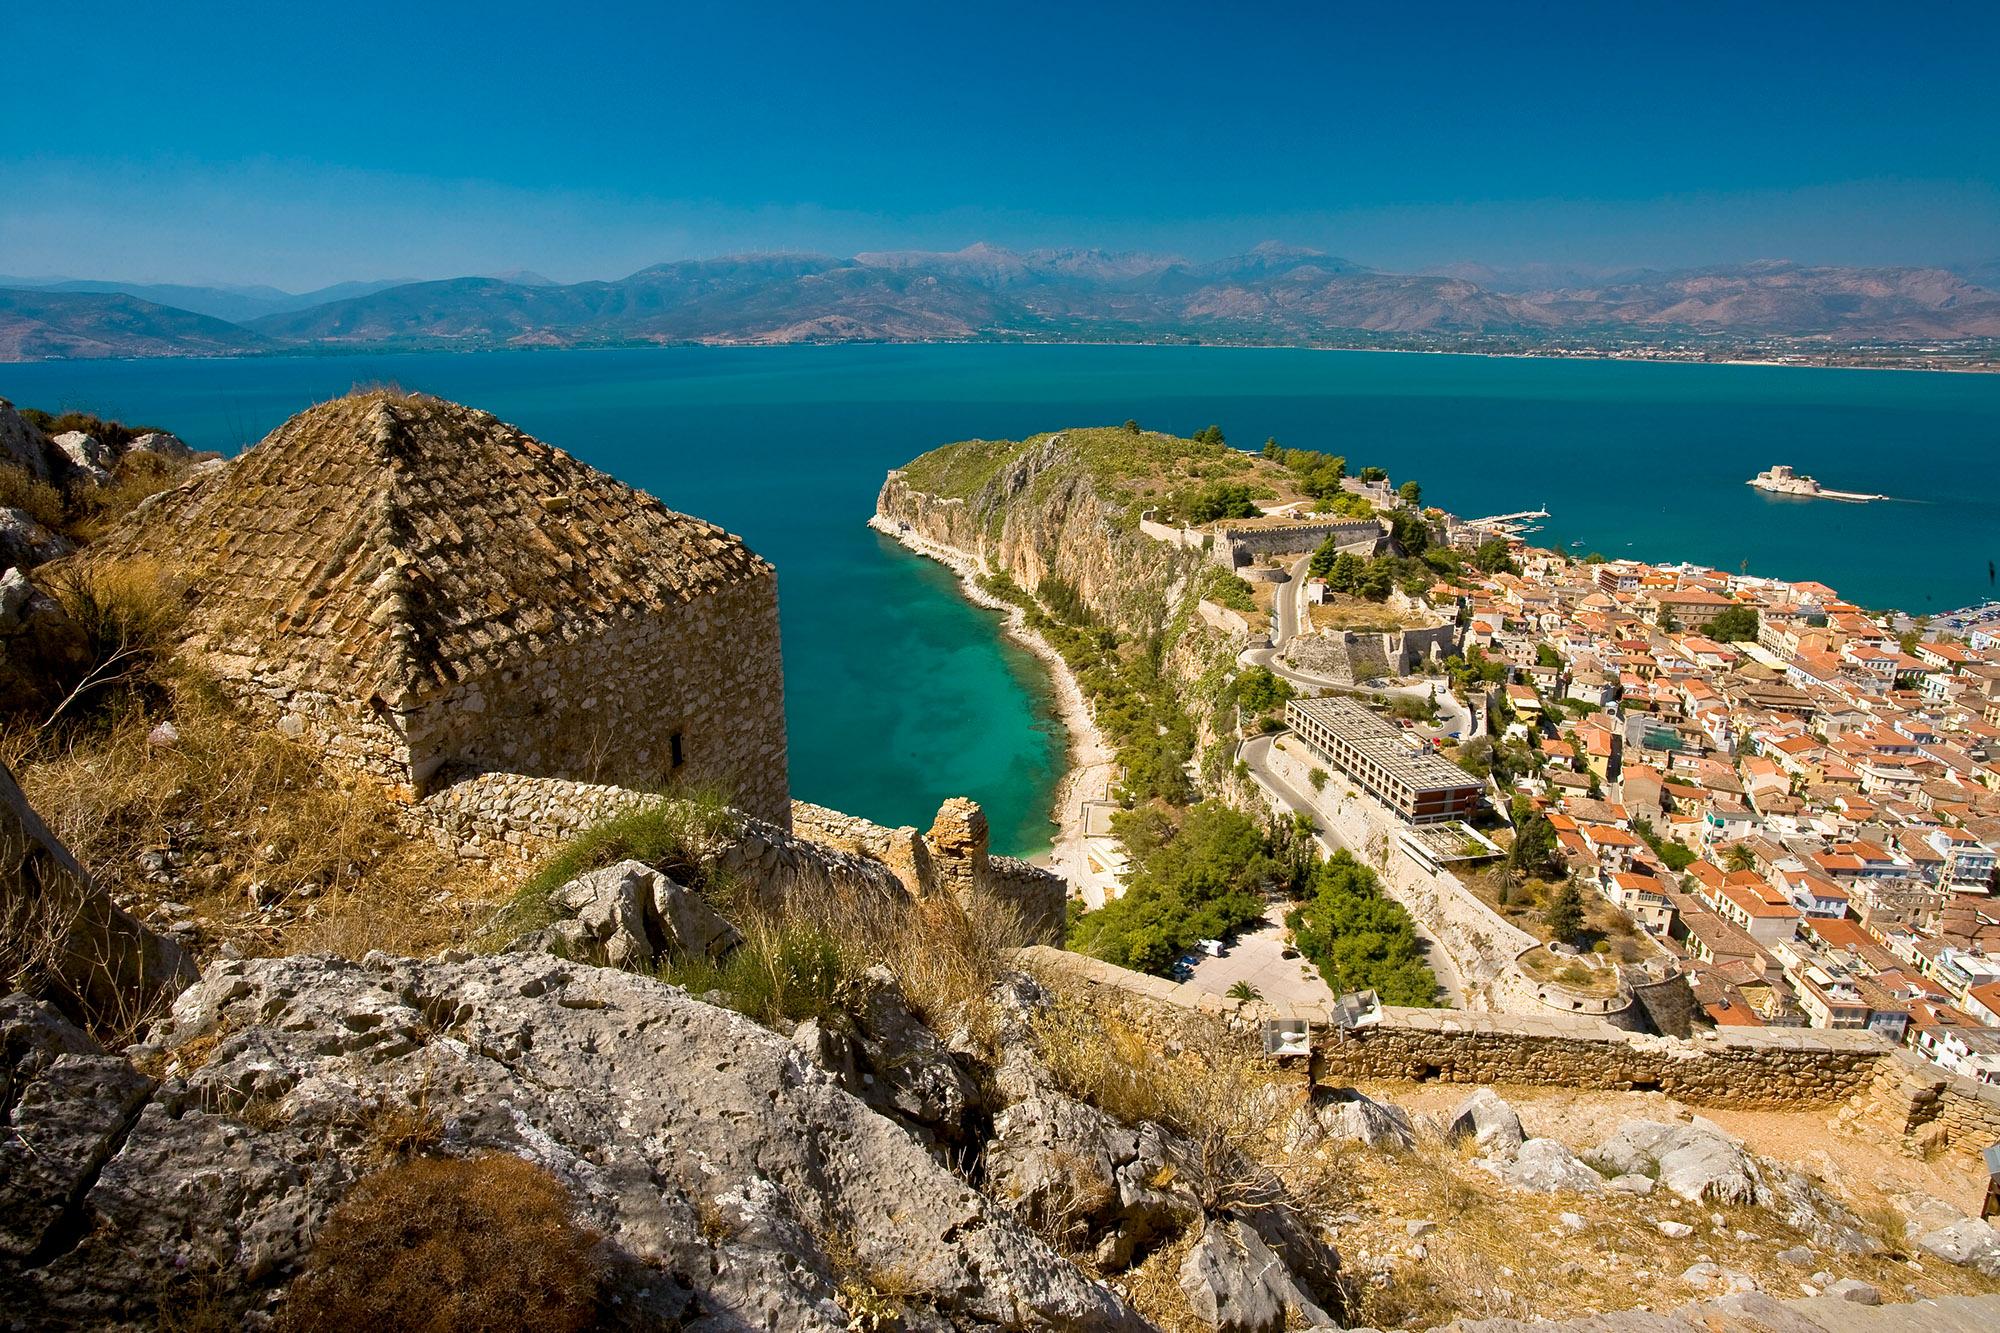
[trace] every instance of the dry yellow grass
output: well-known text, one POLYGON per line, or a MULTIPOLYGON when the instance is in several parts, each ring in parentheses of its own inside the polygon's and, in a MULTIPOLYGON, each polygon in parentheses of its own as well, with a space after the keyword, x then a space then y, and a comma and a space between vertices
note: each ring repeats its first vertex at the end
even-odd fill
POLYGON ((119 903, 138 909, 165 898, 188 905, 204 927, 204 945, 229 941, 247 953, 332 952, 356 957, 372 948, 419 954, 464 937, 500 891, 488 872, 398 830, 394 808, 379 788, 329 771, 316 754, 245 717, 207 682, 187 669, 150 667, 143 688, 120 686, 95 715, 74 725, 39 728, 20 721, 0 735, 0 754, 44 820, 119 903), (167 857, 175 882, 160 885, 148 879, 146 865, 167 857), (252 884, 265 885, 260 896, 283 911, 266 913, 249 899, 252 884), (177 737, 169 744, 152 739, 160 723, 170 723, 177 737))

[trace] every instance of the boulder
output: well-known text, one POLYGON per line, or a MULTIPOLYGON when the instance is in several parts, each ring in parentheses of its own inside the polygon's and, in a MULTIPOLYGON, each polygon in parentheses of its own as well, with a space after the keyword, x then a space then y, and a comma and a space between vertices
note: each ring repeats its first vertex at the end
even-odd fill
POLYGON ((80 1023, 130 1029, 195 979, 196 968, 177 944, 142 925, 99 888, 32 810, 10 771, 0 765, 0 975, 29 983, 40 996, 80 1023))
POLYGON ((868 969, 858 980, 853 1000, 854 1044, 862 1082, 861 1096, 873 1106, 954 1142, 968 1133, 967 1117, 978 1101, 978 1090, 944 1042, 911 1010, 892 972, 879 964, 868 969))
MULTIPOLYGON (((629 860, 585 874, 555 889, 549 895, 550 906, 581 928, 582 961, 602 961, 613 967, 635 970, 650 970, 654 960, 654 948, 646 926, 646 913, 652 897, 651 877, 657 874, 641 863, 629 860)), ((571 946, 579 939, 577 931, 559 931, 558 938, 571 946)))
POLYGON ((1545 1138, 1526 1139, 1511 1159, 1481 1158, 1479 1164, 1517 1188, 1542 1193, 1571 1192, 1590 1194, 1602 1193, 1604 1180, 1560 1142, 1545 1138))
POLYGON ((372 955, 361 964, 313 956, 219 962, 178 1001, 154 1043, 170 1053, 200 1041, 205 1056, 156 1090, 80 1200, 92 1220, 27 1265, 0 1266, 10 1316, 38 1325, 153 1328, 162 1302, 206 1294, 218 1326, 265 1318, 325 1220, 354 1182, 384 1159, 384 1117, 423 1122, 430 1151, 455 1156, 497 1151, 527 1158, 564 1183, 582 1224, 600 1234, 605 1308, 633 1327, 753 1327, 835 1332, 857 1325, 850 1291, 904 1306, 909 1328, 1141 1330, 1147 1326, 1107 1287, 1092 1280, 774 1033, 648 977, 528 953, 420 962, 372 955))
POLYGON ((154 456, 172 464, 191 463, 195 457, 195 451, 175 435, 165 432, 147 432, 133 438, 127 448, 127 454, 138 454, 154 456))
POLYGON ((1756 1163, 1722 1132, 1707 1122, 1680 1124, 1633 1120, 1622 1123, 1612 1138, 1589 1155, 1596 1164, 1616 1174, 1645 1174, 1654 1176, 1662 1187, 1688 1201, 1750 1204, 1768 1202, 1770 1196, 1756 1163))
POLYGON ((1869 1306, 1878 1306, 1882 1304, 1882 1296, 1878 1288, 1867 1282, 1850 1278, 1843 1278, 1828 1284, 1822 1292, 1823 1296, 1869 1306))
POLYGON ((1681 1274, 1682 1283, 1707 1295, 1728 1295, 1760 1291, 1758 1283, 1750 1275, 1724 1268, 1714 1262, 1702 1261, 1692 1265, 1681 1274))
POLYGON ((1921 1249, 1947 1262, 1972 1268, 1989 1277, 2000 1277, 2000 1232, 1985 1221, 1968 1217, 1945 1227, 1923 1234, 1917 1242, 1921 1249))
POLYGON ((36 480, 46 482, 51 480, 46 438, 38 427, 22 416, 10 401, 0 397, 0 465, 11 465, 20 469, 36 480))
POLYGON ((717 958, 733 949, 743 941, 735 927, 711 907, 697 892, 662 873, 632 862, 625 862, 625 866, 637 866, 651 890, 645 904, 649 921, 668 952, 706 958, 717 958))
POLYGON ((112 480, 116 457, 115 452, 94 436, 81 431, 71 430, 50 437, 50 443, 66 461, 70 472, 93 484, 108 485, 112 480))
POLYGON ((1470 1137, 1482 1155, 1504 1157, 1520 1147, 1525 1138, 1519 1117, 1508 1103, 1489 1088, 1482 1087, 1463 1100, 1445 1122, 1444 1132, 1447 1139, 1454 1142, 1470 1137))
POLYGON ((1404 1150, 1414 1145, 1415 1137, 1411 1116, 1399 1107, 1367 1097, 1356 1090, 1313 1088, 1311 1099, 1294 1113, 1287 1129, 1287 1151, 1300 1151, 1326 1139, 1358 1142, 1369 1147, 1388 1146, 1404 1150))
POLYGON ((70 540, 46 527, 26 511, 18 508, 0 508, 0 567, 32 568, 72 553, 76 547, 70 540))
POLYGON ((1105 1271, 1121 1271, 1204 1215, 1192 1182, 1197 1178, 1192 1149, 1185 1141, 1149 1123, 1127 1128, 1099 1109, 1053 1091, 1009 1107, 996 1118, 985 1156, 988 1190, 1043 1234, 1055 1235, 1067 1249, 1092 1253, 1094 1262, 1105 1271))
POLYGON ((1253 1227, 1239 1220, 1210 1220, 1184 1260, 1179 1273, 1179 1284, 1194 1318, 1222 1333, 1275 1333, 1288 1327, 1288 1316, 1310 1327, 1334 1327, 1333 1320, 1302 1290, 1286 1266, 1253 1227))
POLYGON ((77 1205, 121 1141, 155 1085, 122 1058, 106 1055, 93 1039, 52 1009, 20 994, 0 1000, 0 1116, 11 1131, 0 1142, 0 1255, 18 1263, 44 1249, 64 1229, 82 1222, 77 1205))

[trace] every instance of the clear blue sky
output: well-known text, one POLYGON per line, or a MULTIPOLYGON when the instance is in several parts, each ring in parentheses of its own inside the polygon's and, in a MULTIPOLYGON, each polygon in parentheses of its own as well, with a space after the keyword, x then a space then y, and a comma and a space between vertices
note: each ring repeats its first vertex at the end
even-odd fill
POLYGON ((276 283, 293 289, 341 279, 534 269, 563 280, 615 276, 663 259, 757 249, 955 248, 971 242, 1147 249, 1211 257, 1277 238, 1395 269, 1455 261, 1686 264, 1776 256, 1827 262, 1963 262, 2000 257, 2000 147, 1992 93, 2000 60, 2000 4, 1448 5, 726 4, 110 3, 0 3, 0 42, 13 72, 0 126, 0 273, 276 283))

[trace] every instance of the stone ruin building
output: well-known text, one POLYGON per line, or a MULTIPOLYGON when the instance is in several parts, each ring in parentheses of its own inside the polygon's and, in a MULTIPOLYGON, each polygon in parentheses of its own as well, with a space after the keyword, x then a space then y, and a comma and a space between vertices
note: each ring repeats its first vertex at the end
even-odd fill
POLYGON ((790 817, 775 570, 722 528, 682 514, 483 412, 426 396, 366 391, 321 404, 294 417, 235 460, 148 502, 85 558, 154 558, 185 584, 190 610, 185 643, 230 691, 281 728, 416 802, 467 774, 509 772, 650 790, 719 785, 739 809, 788 829, 790 817))

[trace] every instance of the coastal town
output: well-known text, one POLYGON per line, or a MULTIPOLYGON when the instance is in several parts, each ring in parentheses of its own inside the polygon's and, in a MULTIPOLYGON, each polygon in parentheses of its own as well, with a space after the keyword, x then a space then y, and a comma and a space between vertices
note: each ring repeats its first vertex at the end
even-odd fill
POLYGON ((1927 620, 1866 612, 1824 584, 1536 549, 1533 514, 1467 521, 1434 508, 1422 511, 1429 540, 1467 557, 1426 589, 1383 598, 1384 621, 1354 633, 1319 614, 1354 598, 1333 591, 1323 570, 1391 548, 1397 525, 1386 516, 1412 494, 1381 478, 1342 478, 1342 494, 1371 501, 1382 515, 1373 524, 1295 504, 1275 524, 1286 536, 1245 545, 1258 520, 1210 524, 1207 547, 1258 593, 1249 615, 1204 603, 1212 624, 1232 617, 1246 637, 1245 669, 1273 669, 1294 692, 1281 729, 1245 735, 1239 754, 1273 805, 1309 817, 1341 845, 1390 847, 1379 868, 1392 895, 1406 878, 1453 878, 1502 956, 1467 959, 1438 911, 1413 910, 1447 992, 1454 972, 1495 974, 1481 1007, 1609 1013, 1628 1005, 1635 1028, 1658 1029, 1631 992, 1677 976, 1692 994, 1696 1025, 1867 1029, 1905 1046, 1948 1073, 2000 1084, 2000 907, 1993 896, 2000 835, 2000 622, 1990 605, 1927 620), (1548 910, 1555 899, 1581 892, 1584 910, 1548 910), (1274 550, 1322 540, 1305 555, 1274 550))

